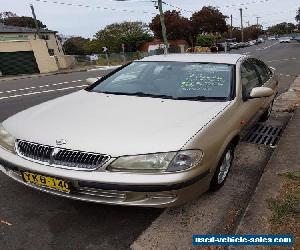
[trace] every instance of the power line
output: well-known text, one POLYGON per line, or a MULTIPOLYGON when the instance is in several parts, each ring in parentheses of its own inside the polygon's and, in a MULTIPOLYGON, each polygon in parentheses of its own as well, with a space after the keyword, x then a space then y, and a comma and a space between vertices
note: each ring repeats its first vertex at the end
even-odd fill
MULTIPOLYGON (((216 6, 218 7, 216 8, 224 8, 241 7, 246 6, 259 3, 266 3, 272 1, 270 0, 255 0, 247 2, 244 3, 240 3, 228 5, 221 7, 216 6)), ((164 2, 163 2, 164 4, 169 5, 169 6, 180 10, 185 12, 194 13, 195 11, 183 9, 183 8, 175 6, 171 4, 164 2)), ((157 1, 152 1, 155 2, 157 1)))
POLYGON ((224 6, 224 8, 240 7, 245 6, 246 6, 259 3, 264 3, 272 1, 270 0, 256 0, 247 2, 243 3, 240 3, 228 5, 224 6))
POLYGON ((196 11, 188 10, 184 9, 173 5, 166 2, 164 2, 162 3, 171 7, 179 10, 185 12, 193 13, 196 11))
MULTIPOLYGON (((59 5, 70 6, 80 7, 87 8, 92 8, 105 10, 114 11, 133 13, 139 12, 138 10, 122 9, 113 8, 109 7, 98 6, 94 6, 83 4, 78 4, 59 1, 51 0, 35 0, 36 2, 43 3, 50 3, 59 5)), ((272 0, 252 0, 254 1, 249 1, 245 3, 240 3, 229 5, 224 6, 224 8, 228 8, 240 6, 246 6, 251 4, 262 3, 270 2, 272 0)), ((162 3, 166 5, 184 12, 194 13, 195 11, 184 9, 166 2, 162 3)), ((157 13, 144 10, 139 11, 146 14, 157 15, 157 13)), ((147 0, 143 1, 133 1, 136 2, 148 2, 157 3, 157 0, 147 0)), ((292 11, 279 11, 281 12, 273 13, 268 13, 264 15, 274 15, 278 13, 290 12, 292 11)), ((237 18, 233 17, 234 20, 238 20, 237 18)), ((113 1, 117 1, 119 0, 115 0, 113 1)))
MULTIPOLYGON (((71 6, 87 8, 93 8, 106 10, 115 11, 127 12, 134 13, 138 11, 134 10, 124 9, 119 9, 107 7, 99 6, 94 6, 82 4, 78 4, 63 2, 59 1, 41 0, 35 0, 36 2, 45 3, 50 3, 62 5, 67 6, 71 6)), ((158 13, 156 13, 151 12, 143 10, 141 12, 146 14, 150 14, 155 15, 158 13)))

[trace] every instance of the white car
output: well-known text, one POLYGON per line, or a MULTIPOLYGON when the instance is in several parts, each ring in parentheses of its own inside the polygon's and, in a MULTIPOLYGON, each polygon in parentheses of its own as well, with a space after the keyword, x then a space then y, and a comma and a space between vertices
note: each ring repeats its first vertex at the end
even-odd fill
POLYGON ((266 41, 262 38, 258 38, 257 41, 259 43, 264 43, 266 41))
POLYGON ((256 41, 255 40, 251 40, 250 42, 249 40, 249 45, 251 46, 255 45, 256 41))
POLYGON ((290 43, 291 42, 291 38, 289 37, 281 37, 280 39, 279 37, 279 42, 282 43, 290 43))

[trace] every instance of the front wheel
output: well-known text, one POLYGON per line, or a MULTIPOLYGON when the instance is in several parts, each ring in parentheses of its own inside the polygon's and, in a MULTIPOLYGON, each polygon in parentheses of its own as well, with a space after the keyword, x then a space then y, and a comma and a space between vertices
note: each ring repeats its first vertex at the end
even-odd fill
POLYGON ((234 157, 234 147, 233 145, 229 145, 223 154, 223 155, 220 161, 213 177, 211 181, 210 188, 211 191, 215 191, 219 189, 223 186, 225 182, 232 165, 234 157))

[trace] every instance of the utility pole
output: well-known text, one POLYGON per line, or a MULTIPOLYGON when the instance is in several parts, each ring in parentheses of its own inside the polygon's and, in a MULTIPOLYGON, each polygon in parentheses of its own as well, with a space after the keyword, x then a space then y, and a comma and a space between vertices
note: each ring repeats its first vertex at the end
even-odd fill
POLYGON ((165 23, 163 10, 162 5, 163 4, 162 0, 158 0, 158 7, 160 14, 160 20, 162 28, 162 33, 164 44, 164 54, 167 54, 168 52, 168 42, 166 32, 166 28, 165 23))
POLYGON ((30 4, 30 6, 34 20, 35 24, 38 37, 39 39, 40 37, 40 31, 37 20, 35 13, 34 8, 32 4, 30 4))
POLYGON ((262 17, 256 17, 257 21, 257 29, 259 26, 259 19, 262 17))
POLYGON ((242 8, 238 9, 240 10, 241 22, 241 37, 243 43, 244 41, 244 32, 243 28, 244 30, 243 25, 243 9, 242 8))
POLYGON ((247 21, 247 26, 250 27, 250 23, 251 22, 247 21))
POLYGON ((231 13, 230 20, 230 37, 232 40, 233 33, 232 35, 233 31, 233 17, 231 13))

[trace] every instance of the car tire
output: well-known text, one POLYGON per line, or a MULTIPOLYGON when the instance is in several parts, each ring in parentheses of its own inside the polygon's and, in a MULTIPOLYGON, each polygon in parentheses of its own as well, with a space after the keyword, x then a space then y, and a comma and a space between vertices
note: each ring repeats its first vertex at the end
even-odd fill
POLYGON ((260 122, 264 122, 268 120, 271 114, 273 107, 273 103, 275 102, 272 102, 267 109, 263 114, 260 119, 260 122))
POLYGON ((226 149, 221 158, 210 184, 210 191, 216 191, 220 189, 224 184, 227 178, 229 172, 232 166, 233 161, 234 157, 234 153, 235 147, 233 144, 229 144, 229 145, 226 149))

